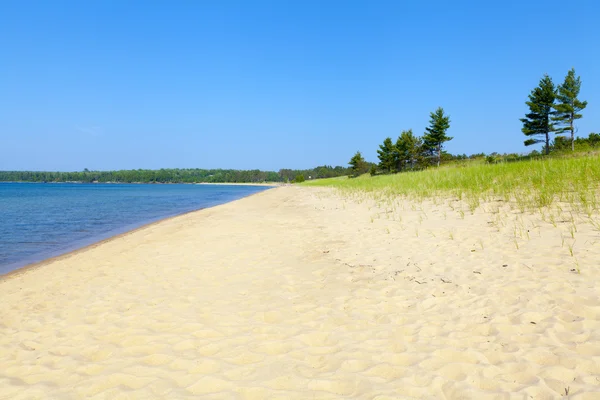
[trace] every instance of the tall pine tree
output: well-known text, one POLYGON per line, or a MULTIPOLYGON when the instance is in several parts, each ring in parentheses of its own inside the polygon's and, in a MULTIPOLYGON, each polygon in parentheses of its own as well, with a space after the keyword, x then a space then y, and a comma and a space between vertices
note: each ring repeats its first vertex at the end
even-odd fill
POLYGON ((450 128, 450 117, 444 114, 443 108, 439 107, 436 111, 430 113, 430 126, 426 128, 426 131, 423 137, 424 146, 437 156, 437 165, 440 165, 443 143, 452 140, 453 138, 446 135, 446 131, 450 128))
POLYGON ((581 78, 575 76, 575 70, 573 67, 568 73, 563 83, 559 85, 556 97, 557 103, 554 107, 556 111, 556 115, 552 118, 557 125, 556 134, 570 133, 570 142, 572 151, 574 151, 575 137, 574 139, 575 130, 574 121, 583 117, 580 112, 587 106, 587 101, 581 101, 577 98, 579 94, 581 85, 581 78))
POLYGON ((554 103, 556 96, 556 90, 551 78, 546 73, 539 83, 538 87, 534 88, 529 95, 529 99, 526 103, 529 107, 530 111, 521 121, 523 124, 522 132, 530 139, 524 141, 525 147, 539 143, 545 143, 545 148, 546 154, 549 154, 550 146, 550 133, 555 130, 552 122, 552 118, 555 113, 553 110, 554 103), (543 136, 542 140, 536 137, 543 136))
POLYGON ((395 148, 393 144, 392 139, 388 137, 384 140, 383 144, 379 146, 381 149, 377 150, 379 161, 380 159, 379 167, 381 170, 389 173, 393 172, 394 168, 396 164, 395 156, 396 156, 395 148))

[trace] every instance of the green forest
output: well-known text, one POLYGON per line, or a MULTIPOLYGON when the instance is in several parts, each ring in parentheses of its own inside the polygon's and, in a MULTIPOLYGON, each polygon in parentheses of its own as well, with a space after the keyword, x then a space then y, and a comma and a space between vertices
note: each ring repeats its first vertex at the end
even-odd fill
POLYGON ((171 169, 149 170, 142 169, 134 170, 104 171, 91 171, 87 170, 76 172, 10 171, 0 171, 0 182, 70 182, 93 183, 250 183, 273 182, 287 182, 297 180, 327 178, 342 176, 351 174, 349 168, 338 166, 334 167, 326 165, 311 169, 303 170, 282 169, 277 172, 271 171, 249 170, 215 169, 171 169))

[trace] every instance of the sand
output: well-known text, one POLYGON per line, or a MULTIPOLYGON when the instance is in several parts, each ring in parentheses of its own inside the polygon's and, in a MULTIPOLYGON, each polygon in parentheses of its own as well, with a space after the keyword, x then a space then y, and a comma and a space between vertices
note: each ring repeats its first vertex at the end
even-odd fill
POLYGON ((556 399, 567 394, 572 399, 600 399, 600 300, 598 295, 600 234, 591 224, 578 223, 572 236, 567 222, 543 222, 540 216, 502 210, 500 205, 484 205, 472 215, 446 203, 373 200, 365 196, 347 198, 329 189, 280 187, 232 203, 166 220, 0 280, 0 399, 149 399, 153 398, 264 399, 321 399, 344 398, 377 399, 556 399))

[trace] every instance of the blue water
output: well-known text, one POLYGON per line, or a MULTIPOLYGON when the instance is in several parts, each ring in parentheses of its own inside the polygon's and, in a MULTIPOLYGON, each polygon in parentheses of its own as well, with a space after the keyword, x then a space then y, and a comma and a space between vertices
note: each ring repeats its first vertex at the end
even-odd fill
POLYGON ((163 218, 232 201, 267 189, 267 187, 247 186, 199 185, 105 184, 80 184, 0 183, 0 274, 4 274, 27 264, 58 255, 163 218))

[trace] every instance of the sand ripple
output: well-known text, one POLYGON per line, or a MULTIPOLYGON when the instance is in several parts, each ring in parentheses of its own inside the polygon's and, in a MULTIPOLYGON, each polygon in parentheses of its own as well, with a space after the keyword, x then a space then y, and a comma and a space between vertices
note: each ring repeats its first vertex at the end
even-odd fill
POLYGON ((126 398, 305 399, 357 398, 372 399, 556 399, 568 393, 571 399, 600 399, 600 301, 597 291, 600 266, 600 232, 582 223, 577 230, 577 262, 582 274, 574 272, 574 259, 562 244, 569 229, 544 222, 539 216, 477 211, 474 215, 457 213, 456 205, 405 202, 397 199, 345 198, 327 190, 287 187, 258 194, 247 199, 165 221, 101 245, 0 281, 0 399, 113 399, 126 398))

